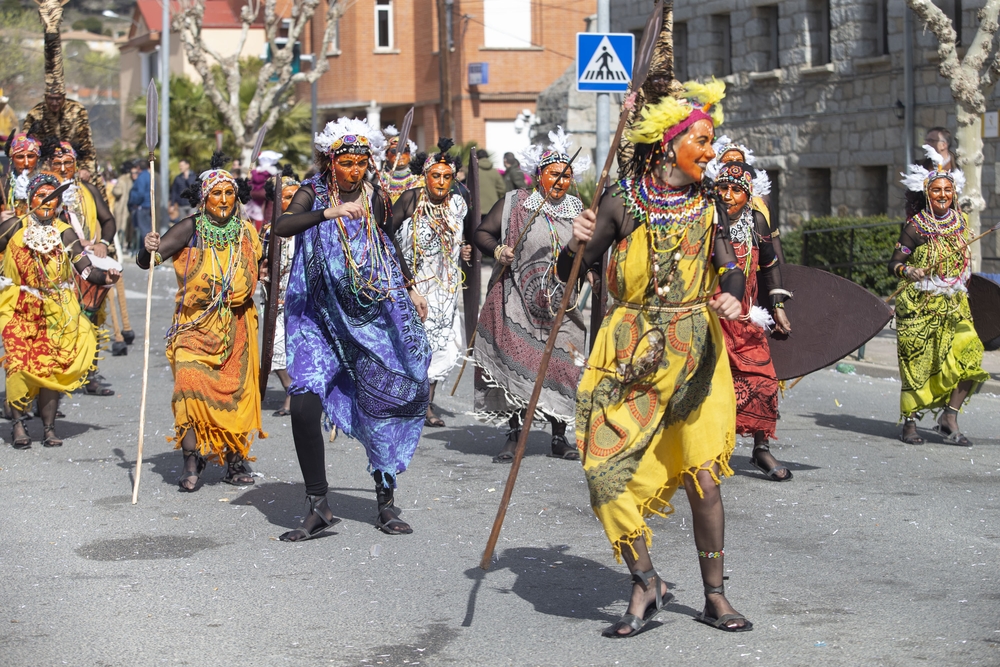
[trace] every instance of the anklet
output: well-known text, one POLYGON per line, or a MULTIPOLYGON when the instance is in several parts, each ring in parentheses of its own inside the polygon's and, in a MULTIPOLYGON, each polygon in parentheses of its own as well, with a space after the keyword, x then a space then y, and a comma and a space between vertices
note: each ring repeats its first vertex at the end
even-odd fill
POLYGON ((703 551, 699 551, 698 554, 700 558, 704 558, 713 559, 722 558, 724 554, 724 550, 717 551, 708 551, 710 552, 703 551))
POLYGON ((955 408, 949 405, 945 406, 945 410, 953 411, 956 415, 957 414, 961 411, 957 408, 955 408))

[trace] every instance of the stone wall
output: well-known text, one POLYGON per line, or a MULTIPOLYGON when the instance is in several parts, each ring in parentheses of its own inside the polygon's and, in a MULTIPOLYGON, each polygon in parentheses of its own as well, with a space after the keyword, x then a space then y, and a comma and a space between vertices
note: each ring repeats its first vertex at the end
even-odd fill
MULTIPOLYGON (((905 133, 900 104, 904 99, 904 0, 867 0, 675 0, 675 22, 684 22, 687 32, 687 66, 689 77, 704 80, 715 75, 727 81, 726 120, 720 131, 753 148, 781 192, 777 215, 784 228, 794 228, 814 215, 867 215, 880 212, 902 220, 904 193, 898 177, 905 167, 905 133), (769 69, 774 62, 773 7, 777 7, 777 68, 769 69), (719 28, 728 24, 730 54, 723 53, 726 42, 719 28)), ((914 16, 915 112, 917 158, 927 128, 939 125, 955 130, 955 106, 947 82, 938 74, 937 41, 914 16)), ((984 141, 983 189, 988 206, 981 216, 985 227, 1000 219, 1000 159, 995 138, 984 141)), ((612 4, 612 31, 640 31, 652 7, 652 0, 616 0, 612 4)), ((964 0, 962 34, 968 44, 977 29, 976 12, 984 0, 964 0)), ((982 248, 983 257, 997 257, 994 239, 982 248)), ((1000 99, 991 93, 987 106, 994 111, 1000 104, 1000 99)), ((985 261, 983 269, 1000 270, 1000 261, 985 261)), ((939 6, 952 5, 948 0, 939 0, 939 6)))

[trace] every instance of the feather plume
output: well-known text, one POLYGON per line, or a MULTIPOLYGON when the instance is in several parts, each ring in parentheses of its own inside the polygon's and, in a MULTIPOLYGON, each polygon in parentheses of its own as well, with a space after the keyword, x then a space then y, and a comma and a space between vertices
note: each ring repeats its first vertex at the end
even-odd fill
POLYGON ((337 120, 329 122, 324 128, 322 132, 315 135, 314 140, 315 147, 324 153, 328 153, 332 145, 339 139, 350 134, 367 138, 371 149, 372 158, 380 161, 384 159, 386 144, 385 137, 381 131, 373 128, 365 121, 357 119, 343 117, 337 120))
POLYGON ((210 165, 211 170, 223 169, 226 164, 230 162, 230 158, 221 151, 219 150, 215 150, 211 158, 210 165))
POLYGON ((754 196, 765 196, 771 193, 771 182, 766 172, 761 169, 756 169, 753 181, 753 190, 754 196))
POLYGON ((383 129, 383 135, 388 138, 396 137, 399 136, 399 131, 394 125, 390 124, 383 129))
POLYGON ((961 194, 966 184, 966 178, 964 172, 956 169, 950 172, 952 177, 954 181, 954 185, 956 194, 961 194))
POLYGON ((899 174, 903 177, 900 182, 909 190, 915 192, 923 192, 926 179, 930 172, 920 165, 912 164, 907 166, 907 172, 899 174))
POLYGON ((756 326, 768 332, 775 323, 768 311, 756 305, 752 305, 748 316, 750 321, 756 326))
POLYGON ((933 147, 928 144, 924 144, 922 147, 927 158, 935 165, 937 169, 940 169, 946 162, 943 156, 938 153, 933 147))

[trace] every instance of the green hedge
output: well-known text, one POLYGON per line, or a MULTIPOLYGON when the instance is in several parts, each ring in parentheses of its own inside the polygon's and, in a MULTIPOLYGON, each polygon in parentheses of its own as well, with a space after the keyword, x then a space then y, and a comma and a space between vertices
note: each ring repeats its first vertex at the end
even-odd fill
MULTIPOLYGON (((848 266, 827 268, 831 264, 846 264, 851 258, 851 232, 849 228, 890 222, 886 215, 866 217, 826 217, 814 218, 804 223, 800 229, 782 233, 781 242, 786 261, 825 269, 844 277, 848 277, 849 270, 848 266), (833 231, 823 232, 808 235, 807 255, 803 258, 803 231, 833 229, 833 231)), ((895 290, 898 280, 888 274, 887 264, 900 233, 900 224, 854 229, 854 266, 850 273, 850 279, 878 295, 887 296, 895 290)))

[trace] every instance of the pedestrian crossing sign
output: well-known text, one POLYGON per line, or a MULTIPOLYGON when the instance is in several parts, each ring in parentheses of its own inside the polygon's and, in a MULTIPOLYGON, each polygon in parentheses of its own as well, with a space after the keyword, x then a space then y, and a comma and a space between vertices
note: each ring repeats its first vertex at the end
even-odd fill
POLYGON ((585 92, 626 92, 631 80, 634 55, 634 36, 630 33, 577 33, 577 90, 585 92))

